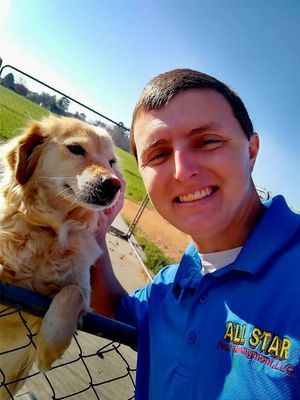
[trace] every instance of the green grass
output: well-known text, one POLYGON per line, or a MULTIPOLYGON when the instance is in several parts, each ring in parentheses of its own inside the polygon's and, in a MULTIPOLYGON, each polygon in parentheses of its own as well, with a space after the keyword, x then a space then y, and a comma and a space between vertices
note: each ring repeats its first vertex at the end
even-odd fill
POLYGON ((127 198, 140 203, 146 195, 146 190, 143 183, 142 179, 138 170, 135 158, 127 152, 119 148, 115 148, 120 161, 120 168, 123 174, 126 181, 126 190, 125 194, 127 198))
POLYGON ((33 102, 14 92, 0 85, 0 136, 8 139, 14 136, 20 132, 20 128, 24 127, 30 119, 41 119, 44 115, 49 115, 49 111, 41 107, 33 102))
POLYGON ((143 250, 146 257, 145 263, 148 268, 155 274, 163 267, 172 263, 172 260, 168 259, 164 254, 162 250, 155 244, 149 240, 144 236, 137 230, 135 232, 135 237, 137 241, 143 250))
MULTIPOLYGON (((136 226, 133 232, 134 236, 137 241, 139 245, 142 249, 146 259, 144 261, 145 265, 152 271, 155 276, 160 269, 167 265, 173 264, 176 261, 167 257, 166 257, 162 250, 154 243, 144 236, 144 235, 136 226)), ((126 218, 124 218, 125 223, 130 226, 131 221, 126 218)))

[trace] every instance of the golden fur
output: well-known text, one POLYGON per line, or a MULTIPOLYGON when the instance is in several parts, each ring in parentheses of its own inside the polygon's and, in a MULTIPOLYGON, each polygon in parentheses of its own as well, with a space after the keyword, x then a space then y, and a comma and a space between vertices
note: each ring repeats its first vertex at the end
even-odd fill
MULTIPOLYGON (((114 204, 119 194, 120 182, 117 176, 118 172, 111 139, 105 130, 71 118, 49 116, 38 122, 33 122, 22 134, 0 147, 0 279, 9 283, 20 286, 53 298, 52 304, 43 320, 24 312, 29 328, 38 333, 35 342, 37 346, 36 356, 38 367, 44 371, 50 368, 53 362, 60 357, 69 345, 81 312, 88 309, 90 293, 90 277, 89 268, 101 254, 101 250, 95 239, 95 233, 98 228, 98 211, 114 204)), ((29 370, 35 357, 34 347, 30 345, 21 350, 11 352, 0 356, 0 369, 5 376, 5 383, 22 378, 29 370)), ((0 353, 28 343, 24 326, 16 313, 0 318, 0 353)), ((21 382, 8 385, 9 390, 13 394, 20 388, 21 382)), ((0 395, 1 400, 10 398, 5 388, 1 388, 0 395)), ((6 306, 1 306, 2 314, 6 306)))

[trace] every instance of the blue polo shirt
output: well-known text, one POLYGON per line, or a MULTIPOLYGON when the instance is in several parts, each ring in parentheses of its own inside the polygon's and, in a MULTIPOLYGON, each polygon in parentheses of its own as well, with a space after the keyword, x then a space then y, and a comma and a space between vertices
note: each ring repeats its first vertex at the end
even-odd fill
POLYGON ((122 298, 117 310, 117 317, 124 322, 137 326, 139 333, 136 391, 136 400, 196 400, 201 399, 252 400, 270 399, 283 400, 300 399, 300 216, 290 210, 281 196, 277 196, 266 204, 266 210, 249 237, 237 259, 231 264, 212 273, 202 276, 199 254, 193 244, 189 245, 179 265, 171 265, 161 270, 153 282, 142 289, 122 298))

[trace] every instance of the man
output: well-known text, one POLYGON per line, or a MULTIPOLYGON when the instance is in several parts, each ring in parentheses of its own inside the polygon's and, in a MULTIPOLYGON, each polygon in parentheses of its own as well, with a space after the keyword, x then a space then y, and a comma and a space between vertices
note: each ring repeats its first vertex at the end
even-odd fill
MULTIPOLYGON (((223 83, 208 75, 187 69, 179 69, 157 76, 144 89, 134 111, 131 133, 131 142, 145 186, 157 211, 174 226, 191 236, 192 242, 178 264, 166 267, 156 276, 153 283, 127 296, 113 276, 107 260, 100 260, 94 271, 95 298, 92 303, 99 312, 112 313, 112 305, 117 303, 114 316, 122 321, 137 326, 139 333, 136 399, 167 400, 230 399, 300 399, 300 287, 300 216, 291 212, 281 195, 262 205, 251 176, 259 148, 259 140, 244 105, 238 96, 223 83)), ((107 226, 118 209, 114 209, 106 219, 107 226)), ((103 241, 103 234, 99 234, 99 241, 103 241)))

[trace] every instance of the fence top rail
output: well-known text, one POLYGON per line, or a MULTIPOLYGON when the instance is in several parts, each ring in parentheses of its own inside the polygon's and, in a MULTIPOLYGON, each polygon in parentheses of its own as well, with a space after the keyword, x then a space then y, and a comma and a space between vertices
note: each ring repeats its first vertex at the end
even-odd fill
POLYGON ((65 97, 79 105, 96 114, 110 122, 111 122, 122 129, 126 130, 128 132, 131 130, 123 125, 123 124, 119 123, 100 113, 88 106, 82 103, 66 94, 51 86, 42 81, 23 71, 9 64, 5 64, 7 65, 2 66, 0 70, 0 78, 2 73, 5 68, 9 68, 22 74, 37 82, 46 87, 56 92, 62 96, 65 97))
MULTIPOLYGON (((92 312, 87 312, 82 318, 82 323, 78 329, 82 331, 114 341, 131 347, 136 350, 137 344, 138 333, 136 328, 118 321, 114 320, 92 312)), ((0 282, 0 303, 14 307, 19 306, 26 311, 38 317, 43 317, 50 306, 52 300, 48 297, 36 293, 29 290, 12 285, 5 282, 0 282)))

